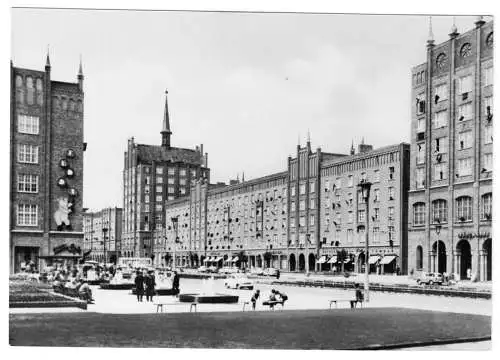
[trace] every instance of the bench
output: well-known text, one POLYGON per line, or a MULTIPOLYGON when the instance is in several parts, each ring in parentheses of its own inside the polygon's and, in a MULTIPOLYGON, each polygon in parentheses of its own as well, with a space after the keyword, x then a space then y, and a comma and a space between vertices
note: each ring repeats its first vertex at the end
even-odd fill
POLYGON ((274 301, 264 301, 262 304, 262 305, 267 306, 269 306, 270 310, 274 310, 274 307, 277 305, 281 305, 283 310, 284 304, 286 300, 276 300, 274 301))
POLYGON ((335 305, 335 308, 337 308, 337 303, 340 302, 349 302, 351 305, 351 307, 357 307, 358 302, 360 305, 360 307, 363 307, 363 301, 361 300, 345 298, 341 298, 337 299, 334 299, 330 300, 329 305, 330 310, 332 307, 332 303, 336 304, 335 305))
MULTIPOLYGON (((158 313, 161 308, 161 312, 163 313, 163 307, 169 305, 169 306, 178 305, 184 305, 188 303, 156 303, 153 305, 156 305, 156 312, 158 313)), ((195 312, 197 312, 197 303, 189 303, 190 305, 190 312, 192 312, 194 307, 195 312)))

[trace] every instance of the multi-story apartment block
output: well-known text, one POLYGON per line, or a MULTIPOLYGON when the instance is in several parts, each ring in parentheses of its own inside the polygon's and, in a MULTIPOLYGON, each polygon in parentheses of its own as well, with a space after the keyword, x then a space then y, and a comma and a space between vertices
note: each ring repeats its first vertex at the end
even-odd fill
POLYGON ((459 274, 462 279, 475 277, 479 280, 491 280, 491 249, 493 137, 493 22, 485 23, 480 17, 475 24, 475 28, 461 35, 453 25, 448 40, 435 46, 431 29, 427 46, 427 61, 412 68, 412 95, 415 100, 412 112, 411 135, 411 151, 409 207, 409 268, 415 271, 435 271, 459 274))
POLYGON ((170 139, 171 133, 167 98, 166 96, 162 132, 161 130, 162 142, 160 146, 134 143, 134 138, 128 139, 128 146, 124 156, 123 189, 124 204, 123 209, 123 236, 121 246, 121 256, 134 257, 151 257, 152 237, 154 229, 165 227, 165 201, 173 200, 179 197, 189 195, 192 180, 210 179, 210 171, 208 167, 208 154, 203 152, 203 145, 197 146, 195 150, 170 146, 170 139))
POLYGON ((119 256, 122 234, 122 214, 123 212, 121 208, 114 207, 103 209, 97 212, 88 212, 84 213, 84 235, 83 248, 85 257, 96 261, 108 263, 115 263, 119 256))
POLYGON ((10 187, 10 272, 18 272, 24 263, 34 262, 39 269, 54 262, 74 261, 81 257, 83 233, 82 229, 83 215, 82 203, 83 185, 83 153, 85 149, 83 139, 83 83, 84 79, 81 62, 76 84, 52 80, 50 59, 47 54, 45 71, 40 71, 15 67, 11 65, 10 187))
POLYGON ((288 157, 288 171, 225 186, 213 186, 202 180, 193 185, 189 196, 165 202, 167 226, 154 232, 153 253, 156 264, 170 264, 175 257, 176 265, 225 264, 237 263, 245 259, 246 266, 274 267, 291 271, 303 271, 328 270, 337 265, 337 252, 344 250, 347 255, 344 261, 346 270, 360 270, 364 262, 364 238, 359 235, 365 231, 360 226, 365 223, 361 213, 365 205, 358 203, 358 183, 362 178, 373 182, 373 192, 370 209, 375 218, 369 227, 374 240, 369 249, 377 259, 371 262, 374 271, 394 272, 398 266, 404 272, 406 268, 406 232, 409 145, 404 144, 373 150, 371 146, 362 144, 358 147, 361 153, 349 155, 324 153, 319 148, 313 153, 309 140, 304 147, 298 146, 296 158, 288 157))

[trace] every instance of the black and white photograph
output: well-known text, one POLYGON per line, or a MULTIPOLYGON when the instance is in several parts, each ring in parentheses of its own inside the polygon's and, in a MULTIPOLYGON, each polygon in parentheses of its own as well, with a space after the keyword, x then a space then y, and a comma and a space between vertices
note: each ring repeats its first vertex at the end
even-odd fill
POLYGON ((4 65, 10 60, 8 80, 10 122, 4 121, 6 168, 4 234, 8 236, 8 341, 11 353, 32 348, 30 358, 37 357, 36 348, 66 348, 66 358, 77 348, 218 349, 220 356, 239 356, 241 349, 267 349, 266 356, 281 356, 279 350, 324 350, 312 356, 341 356, 333 350, 468 350, 492 352, 494 199, 494 14, 483 6, 455 12, 453 7, 404 12, 317 10, 141 7, 56 7, 22 4, 9 6, 10 30, 4 65))

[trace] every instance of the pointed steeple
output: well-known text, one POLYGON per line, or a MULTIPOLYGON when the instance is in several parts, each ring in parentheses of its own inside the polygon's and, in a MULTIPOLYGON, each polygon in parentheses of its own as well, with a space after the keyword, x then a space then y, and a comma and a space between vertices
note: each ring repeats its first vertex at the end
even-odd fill
POLYGON ((354 143, 352 139, 351 149, 350 150, 350 155, 354 155, 355 153, 354 143))
POLYGON ((364 137, 362 137, 361 144, 362 145, 364 145, 364 137))
POLYGON ((80 54, 79 68, 77 77, 80 91, 84 92, 83 91, 83 82, 84 78, 82 66, 82 55, 80 54))
POLYGON ((243 170, 242 177, 242 184, 245 180, 245 175, 243 170))
POLYGON ((165 90, 165 104, 164 115, 161 133, 162 137, 162 146, 165 147, 170 148, 170 136, 172 133, 170 130, 169 112, 168 109, 168 90, 165 90))
POLYGON ((47 50, 46 61, 45 68, 46 70, 50 70, 51 67, 49 53, 49 45, 47 45, 47 50))
POLYGON ((434 37, 432 27, 432 18, 430 15, 429 20, 429 30, 428 37, 427 41, 428 45, 433 45, 434 43, 434 37))

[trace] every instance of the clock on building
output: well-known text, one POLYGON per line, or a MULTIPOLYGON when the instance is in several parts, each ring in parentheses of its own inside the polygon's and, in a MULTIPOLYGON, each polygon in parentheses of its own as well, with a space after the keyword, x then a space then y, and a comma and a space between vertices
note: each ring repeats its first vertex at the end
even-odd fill
POLYGON ((493 32, 489 32, 491 33, 488 35, 486 39, 486 43, 487 47, 492 48, 493 48, 493 32))
POLYGON ((470 43, 466 43, 461 47, 460 54, 463 57, 467 57, 471 55, 472 53, 472 47, 470 43))
POLYGON ((442 53, 438 55, 436 60, 436 64, 439 69, 443 68, 446 64, 447 58, 445 54, 443 53, 442 53))

